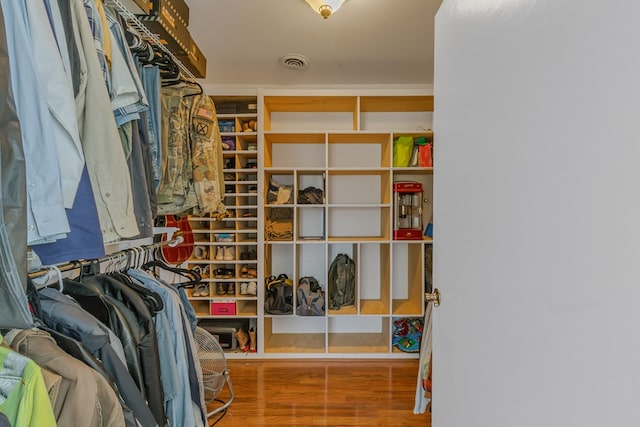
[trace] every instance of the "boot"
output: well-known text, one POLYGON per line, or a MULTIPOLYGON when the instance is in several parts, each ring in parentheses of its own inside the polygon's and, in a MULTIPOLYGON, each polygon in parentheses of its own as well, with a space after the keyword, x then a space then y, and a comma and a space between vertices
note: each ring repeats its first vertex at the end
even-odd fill
POLYGON ((242 352, 248 352, 249 350, 249 336, 246 332, 241 329, 240 329, 235 333, 238 343, 238 344, 242 352))
POLYGON ((256 332, 252 326, 249 330, 250 344, 250 352, 257 352, 257 339, 256 332))

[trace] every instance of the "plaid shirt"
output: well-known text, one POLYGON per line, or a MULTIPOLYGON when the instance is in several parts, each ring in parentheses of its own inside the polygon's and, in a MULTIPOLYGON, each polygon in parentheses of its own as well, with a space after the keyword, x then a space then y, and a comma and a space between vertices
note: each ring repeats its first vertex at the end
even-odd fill
POLYGON ((93 36, 99 61, 104 77, 108 92, 111 96, 112 91, 111 86, 111 80, 106 56, 103 48, 104 44, 104 30, 102 27, 102 23, 98 8, 94 0, 83 0, 85 10, 93 36))

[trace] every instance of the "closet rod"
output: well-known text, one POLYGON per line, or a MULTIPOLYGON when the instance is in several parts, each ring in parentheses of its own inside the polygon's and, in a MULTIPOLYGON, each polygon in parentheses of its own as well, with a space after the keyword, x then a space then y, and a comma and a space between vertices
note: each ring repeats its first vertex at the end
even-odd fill
MULTIPOLYGON (((106 263, 116 261, 121 258, 124 260, 131 254, 136 254, 138 251, 149 254, 165 246, 175 246, 183 242, 184 238, 180 234, 176 234, 173 239, 154 243, 152 244, 129 248, 109 254, 104 257, 96 259, 73 261, 54 266, 61 272, 70 271, 76 269, 78 269, 92 265, 106 263)), ((43 266, 42 268, 34 272, 28 273, 28 277, 32 279, 48 274, 52 270, 47 266, 43 266)))
POLYGON ((138 34, 141 38, 149 42, 163 50, 176 64, 185 76, 194 83, 196 82, 196 78, 186 66, 163 44, 157 36, 153 33, 124 5, 118 0, 106 0, 106 5, 115 6, 118 10, 127 20, 129 24, 138 34))

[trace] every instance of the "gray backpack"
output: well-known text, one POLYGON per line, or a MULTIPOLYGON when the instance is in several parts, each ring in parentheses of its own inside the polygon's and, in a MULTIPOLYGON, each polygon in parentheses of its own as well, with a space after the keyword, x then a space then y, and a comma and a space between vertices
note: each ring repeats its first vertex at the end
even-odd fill
POLYGON ((338 254, 332 262, 329 269, 328 280, 328 290, 330 301, 330 309, 334 310, 338 310, 342 307, 355 305, 355 263, 347 254, 338 254))
POLYGON ((297 301, 296 314, 303 316, 323 316, 325 313, 325 301, 324 292, 314 277, 307 276, 301 278, 298 284, 296 297, 297 301))

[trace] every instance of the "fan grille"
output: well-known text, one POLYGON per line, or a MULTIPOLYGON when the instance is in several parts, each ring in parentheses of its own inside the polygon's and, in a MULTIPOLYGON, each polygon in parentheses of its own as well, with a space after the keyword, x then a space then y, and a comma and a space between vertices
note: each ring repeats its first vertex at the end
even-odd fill
POLYGON ((221 391, 224 385, 227 373, 226 362, 223 350, 216 338, 205 329, 200 327, 196 327, 194 338, 197 346, 197 353, 202 372, 203 384, 205 395, 205 401, 210 402, 214 400, 221 391))

